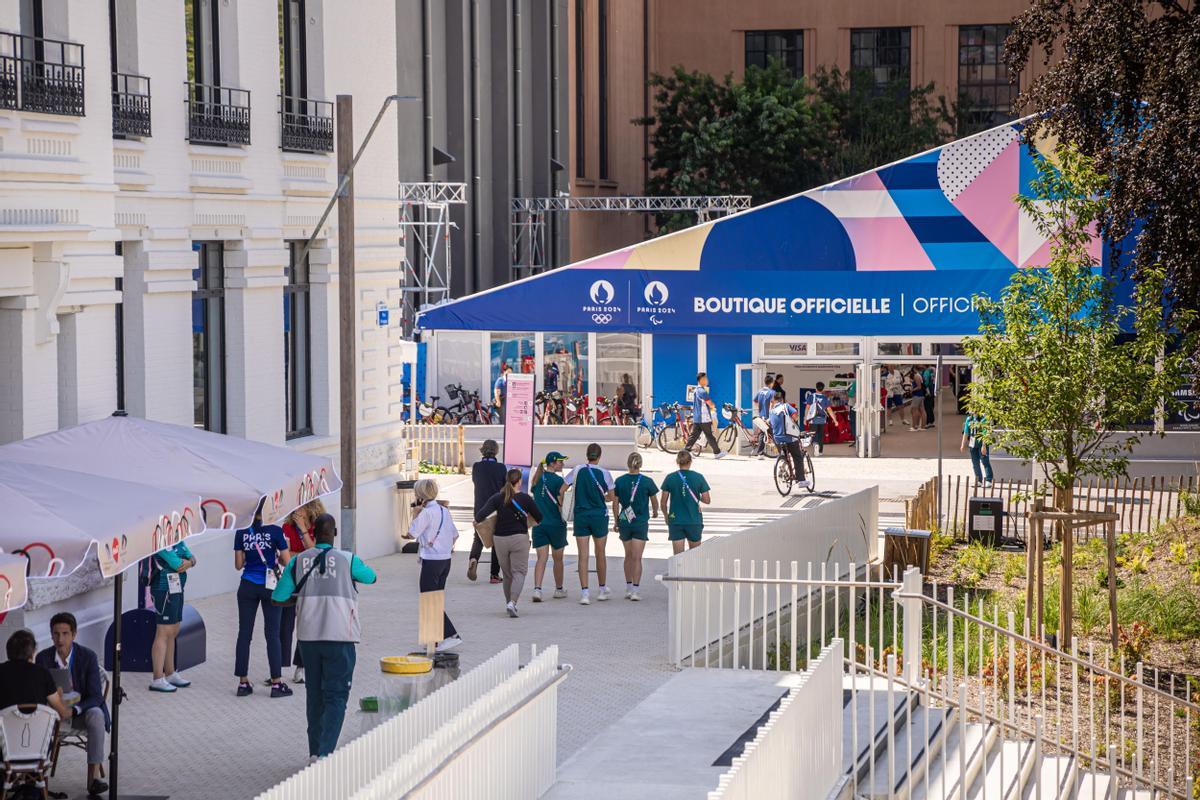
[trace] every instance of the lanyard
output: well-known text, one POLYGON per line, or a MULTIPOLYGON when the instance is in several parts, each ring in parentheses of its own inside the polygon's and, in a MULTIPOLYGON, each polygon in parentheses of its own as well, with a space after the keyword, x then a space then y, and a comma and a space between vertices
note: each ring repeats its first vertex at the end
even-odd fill
POLYGON ((600 493, 602 498, 606 493, 606 489, 596 477, 590 465, 586 465, 585 469, 591 476, 600 493))
POLYGON ((684 488, 695 504, 699 507, 699 500, 695 494, 692 491, 683 473, 683 469, 677 472, 684 488))
POLYGON ((626 507, 632 507, 639 487, 642 476, 639 474, 633 485, 628 503, 626 507))
POLYGON ((427 547, 431 550, 438 539, 444 523, 446 511, 444 507, 439 504, 436 504, 440 512, 438 526, 434 536, 427 547))
POLYGON ((518 510, 525 519, 528 519, 529 517, 528 513, 517 502, 515 496, 511 502, 514 507, 518 510))
POLYGON ((263 552, 256 540, 254 544, 254 549, 256 550, 265 570, 268 569, 275 573, 278 579, 279 573, 276 564, 268 564, 263 552))

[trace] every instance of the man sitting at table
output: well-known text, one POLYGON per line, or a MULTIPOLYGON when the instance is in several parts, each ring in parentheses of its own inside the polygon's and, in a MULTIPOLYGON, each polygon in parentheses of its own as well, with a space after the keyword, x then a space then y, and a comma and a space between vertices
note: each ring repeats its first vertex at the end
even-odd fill
POLYGON ((51 617, 50 628, 54 646, 37 653, 36 663, 48 670, 69 670, 72 692, 65 697, 72 729, 86 731, 87 749, 88 791, 90 795, 100 795, 107 791, 108 785, 99 777, 105 757, 106 734, 110 727, 109 711, 106 705, 98 656, 94 651, 75 642, 78 622, 72 613, 60 612, 51 617))

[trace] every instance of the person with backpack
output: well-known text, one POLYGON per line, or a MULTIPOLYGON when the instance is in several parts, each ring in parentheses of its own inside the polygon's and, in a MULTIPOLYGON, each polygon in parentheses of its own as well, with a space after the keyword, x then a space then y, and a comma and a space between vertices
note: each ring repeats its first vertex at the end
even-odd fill
POLYGON ((829 405, 829 398, 824 394, 825 386, 824 382, 818 381, 815 387, 815 391, 808 392, 805 401, 805 412, 804 419, 808 426, 814 433, 814 441, 816 445, 816 455, 823 455, 825 430, 829 405))
POLYGON ((542 582, 548 560, 552 555, 555 586, 553 597, 559 599, 567 596, 564 586, 564 554, 567 541, 567 527, 562 515, 562 505, 566 489, 566 484, 560 473, 567 457, 556 451, 550 451, 535 470, 531 483, 531 493, 542 516, 542 521, 532 529, 532 545, 537 555, 532 600, 535 604, 543 601, 542 582))
POLYGON ((993 484, 993 472, 990 460, 990 448, 987 441, 988 433, 985 418, 974 414, 968 414, 964 422, 960 450, 969 449, 973 470, 977 482, 986 486, 993 484))
POLYGON ((152 672, 153 679, 149 686, 150 691, 169 693, 191 685, 191 681, 183 677, 175 668, 175 643, 180 627, 184 604, 184 590, 187 580, 187 572, 198 563, 186 544, 182 541, 158 552, 151 558, 151 594, 156 614, 155 638, 151 650, 152 672))
MULTIPOLYGON (((440 489, 434 479, 422 479, 415 482, 413 489, 416 501, 414 505, 415 516, 406 537, 417 540, 420 564, 419 593, 444 591, 450 571, 453 546, 459 536, 459 532, 447 507, 436 501, 440 489)), ((436 645, 437 652, 444 652, 460 645, 463 641, 445 610, 443 616, 443 640, 436 645)))
MULTIPOLYGON (((326 513, 325 507, 320 499, 315 499, 293 511, 286 519, 282 527, 290 552, 294 554, 310 549, 315 543, 312 536, 313 521, 320 515, 326 513)), ((280 625, 281 663, 283 670, 294 665, 292 681, 298 684, 304 683, 304 673, 302 657, 297 643, 293 651, 293 644, 295 625, 295 606, 282 607, 280 625)))
POLYGON ((516 468, 508 470, 505 483, 501 491, 492 496, 475 515, 475 522, 482 522, 494 513, 496 518, 493 536, 493 553, 499 561, 503 577, 502 581, 508 617, 518 618, 518 604, 527 572, 530 545, 529 528, 543 520, 542 514, 533 498, 520 490, 522 471, 516 468))
POLYGON ((606 583, 607 564, 605 554, 605 547, 608 530, 608 505, 614 498, 614 482, 610 473, 598 465, 603 451, 598 443, 589 443, 586 452, 587 463, 576 467, 565 479, 569 489, 565 502, 573 517, 574 534, 578 547, 578 571, 581 588, 580 604, 587 605, 591 603, 588 584, 589 564, 589 539, 593 545, 599 587, 597 601, 607 601, 611 595, 606 583))
POLYGON ((800 430, 797 411, 785 401, 783 392, 776 392, 770 415, 770 423, 773 437, 780 451, 787 454, 791 463, 798 488, 807 488, 809 484, 805 477, 805 463, 799 440, 800 430))
POLYGON ((326 756, 335 750, 343 722, 356 660, 356 644, 361 638, 361 626, 357 606, 357 584, 375 584, 377 575, 354 554, 333 547, 337 534, 336 522, 330 514, 322 514, 314 521, 313 532, 316 545, 290 561, 284 570, 270 599, 277 604, 286 604, 294 598, 297 611, 297 636, 306 670, 306 715, 310 760, 326 756))
POLYGON ((643 462, 642 456, 634 451, 627 459, 628 473, 616 479, 612 504, 617 533, 624 547, 625 555, 623 564, 626 581, 625 599, 635 601, 640 601, 639 587, 642 574, 642 559, 645 546, 648 540, 649 518, 658 516, 659 510, 658 494, 659 490, 654 480, 640 473, 643 462))
POLYGON ((710 487, 703 475, 691 470, 692 458, 690 451, 683 450, 675 456, 679 469, 665 478, 661 488, 663 495, 662 509, 668 525, 668 538, 675 554, 683 553, 685 545, 690 549, 701 545, 703 527, 701 504, 711 504, 710 487))
MULTIPOLYGON (((764 425, 768 420, 771 404, 775 395, 774 378, 771 374, 766 374, 763 386, 754 397, 754 419, 762 419, 764 425)), ((765 449, 767 441, 767 432, 756 425, 757 437, 755 448, 755 453, 758 459, 765 459, 765 449)))
POLYGON ((235 694, 240 698, 253 694, 253 687, 248 677, 250 644, 257 613, 261 606, 270 677, 271 698, 290 697, 293 692, 282 679, 280 628, 281 608, 271 602, 271 595, 277 585, 281 566, 286 566, 291 557, 286 538, 280 525, 263 525, 262 512, 265 498, 259 503, 250 527, 236 531, 234 538, 234 566, 243 573, 237 591, 239 625, 235 651, 235 675, 240 681, 235 694))

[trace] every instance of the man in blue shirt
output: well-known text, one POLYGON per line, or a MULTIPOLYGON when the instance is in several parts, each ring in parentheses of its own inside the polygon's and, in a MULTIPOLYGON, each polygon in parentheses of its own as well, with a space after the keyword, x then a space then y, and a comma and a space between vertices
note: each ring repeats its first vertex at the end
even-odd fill
POLYGON ((503 405, 506 397, 507 385, 507 378, 512 369, 509 364, 504 363, 501 368, 501 372, 494 385, 493 390, 494 403, 502 416, 503 414, 503 405))
POLYGON ((823 455, 824 437, 824 432, 827 421, 827 412, 829 405, 829 399, 824 393, 825 386, 823 382, 817 381, 815 391, 808 393, 805 399, 805 419, 814 433, 814 440, 817 446, 816 455, 823 455))
POLYGON ((558 391, 558 384, 560 371, 558 365, 554 361, 550 361, 545 365, 544 384, 544 392, 551 393, 558 391))
POLYGON ((692 430, 684 448, 690 450, 698 442, 701 433, 704 433, 713 450, 715 457, 719 459, 726 455, 720 448, 713 430, 713 424, 715 420, 715 407, 710 395, 707 376, 705 372, 699 372, 697 376, 697 384, 693 396, 693 407, 692 430))
POLYGON ((797 411, 785 402, 783 391, 775 391, 773 402, 769 415, 769 419, 772 435, 781 452, 787 453, 792 463, 794 476, 798 479, 796 486, 807 488, 808 484, 805 478, 804 461, 798 438, 799 424, 797 411))
MULTIPOLYGON (((755 417, 768 420, 775 392, 774 385, 774 376, 766 374, 764 385, 754 397, 754 405, 755 417)), ((756 446, 756 454, 759 459, 763 459, 765 455, 766 437, 765 433, 759 430, 756 446)))

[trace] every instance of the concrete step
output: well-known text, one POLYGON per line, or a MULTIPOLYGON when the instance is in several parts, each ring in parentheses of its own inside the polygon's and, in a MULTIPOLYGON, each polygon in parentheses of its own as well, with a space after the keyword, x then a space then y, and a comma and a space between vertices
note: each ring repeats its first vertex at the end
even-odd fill
POLYGON ((967 795, 968 800, 1015 800, 1019 798, 1026 779, 1034 769, 1034 745, 1032 741, 1016 741, 997 738, 995 742, 988 745, 986 754, 987 762, 970 785, 967 795))
POLYGON ((1072 796, 1073 800, 1155 800, 1156 796, 1151 790, 1145 789, 1134 790, 1127 787, 1119 789, 1114 798, 1110 776, 1106 773, 1080 772, 1072 796))
POLYGON ((873 758, 877 758, 886 747, 886 731, 894 719, 897 726, 904 725, 910 711, 916 704, 915 696, 899 691, 892 692, 890 707, 886 687, 886 681, 861 675, 845 678, 843 684, 843 774, 849 775, 857 768, 860 779, 873 758), (852 688, 856 697, 852 703, 852 688), (874 711, 873 728, 871 715, 874 711))
POLYGON ((874 781, 871 781, 869 766, 866 773, 860 777, 859 792, 863 795, 880 798, 904 796, 906 785, 917 786, 925 775, 927 751, 930 770, 946 737, 949 726, 948 719, 954 716, 943 707, 928 708, 919 704, 910 710, 907 721, 896 730, 893 748, 893 785, 889 786, 888 754, 885 731, 884 748, 876 757, 874 781))
POLYGON ((965 739, 960 725, 953 721, 948 727, 946 736, 941 750, 933 761, 928 779, 918 782, 911 794, 913 800, 942 800, 946 798, 957 797, 961 786, 971 787, 984 765, 984 741, 990 751, 995 744, 999 732, 997 726, 972 723, 965 725, 965 739), (965 750, 966 771, 964 775, 961 764, 963 750, 965 750))
MULTIPOLYGON (((1079 773, 1074 756, 1058 756, 1056 757, 1043 757, 1039 766, 1029 777, 1021 796, 1023 800, 1070 800, 1075 797, 1079 777, 1079 773)), ((1096 800, 1103 800, 1103 795, 1098 790, 1096 800)))

